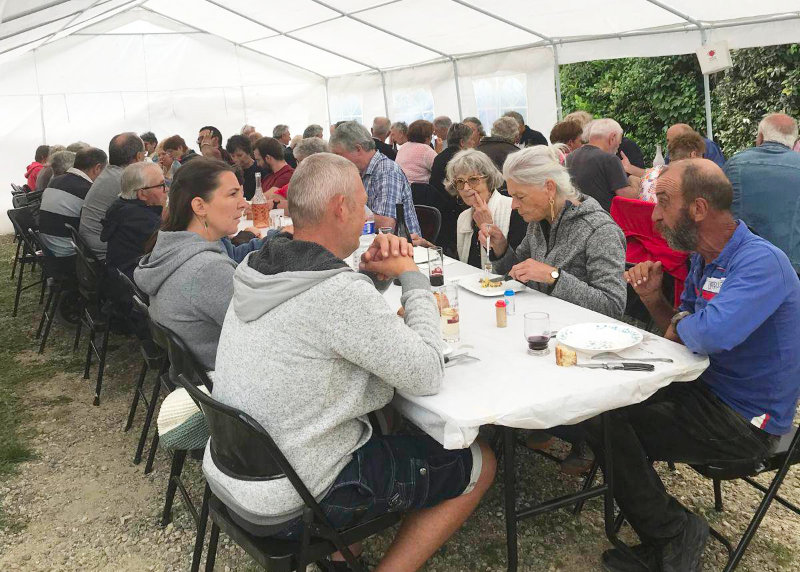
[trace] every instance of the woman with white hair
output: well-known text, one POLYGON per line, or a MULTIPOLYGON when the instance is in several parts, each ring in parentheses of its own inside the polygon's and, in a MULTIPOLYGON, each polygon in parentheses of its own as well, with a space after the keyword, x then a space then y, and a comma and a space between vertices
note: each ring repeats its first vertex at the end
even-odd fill
MULTIPOLYGON (((626 285, 622 277, 624 271, 626 244, 623 233, 607 212, 592 198, 579 194, 573 186, 566 168, 562 164, 563 150, 556 146, 537 146, 522 150, 509 156, 504 166, 504 175, 512 201, 512 206, 528 224, 526 237, 517 248, 510 247, 501 227, 494 225, 489 230, 495 272, 509 275, 539 291, 615 318, 621 317, 626 303, 626 285)), ((485 246, 487 234, 486 226, 481 225, 480 240, 485 246)))
POLYGON ((457 193, 457 198, 469 207, 460 214, 456 223, 456 249, 460 261, 482 269, 487 261, 487 254, 478 241, 478 230, 489 224, 495 225, 503 236, 507 236, 512 248, 516 247, 524 237, 526 232, 526 223, 512 208, 512 199, 495 190, 503 185, 503 177, 489 157, 483 152, 473 149, 459 151, 447 164, 445 186, 449 191, 457 193))

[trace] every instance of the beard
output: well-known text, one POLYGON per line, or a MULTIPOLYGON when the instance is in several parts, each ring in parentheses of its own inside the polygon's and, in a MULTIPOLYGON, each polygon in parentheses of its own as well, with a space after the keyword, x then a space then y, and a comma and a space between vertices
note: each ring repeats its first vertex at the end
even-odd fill
POLYGON ((666 241, 669 247, 676 251, 689 252, 695 251, 698 243, 698 232, 696 223, 689 217, 688 208, 683 208, 677 221, 671 229, 662 223, 656 223, 656 228, 666 241))

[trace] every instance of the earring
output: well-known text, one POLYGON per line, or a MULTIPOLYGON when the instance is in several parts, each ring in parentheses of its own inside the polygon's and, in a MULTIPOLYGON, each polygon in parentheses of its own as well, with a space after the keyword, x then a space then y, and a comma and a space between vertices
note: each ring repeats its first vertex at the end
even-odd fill
POLYGON ((551 214, 551 222, 554 221, 555 217, 554 206, 554 200, 552 197, 549 201, 550 208, 551 214))

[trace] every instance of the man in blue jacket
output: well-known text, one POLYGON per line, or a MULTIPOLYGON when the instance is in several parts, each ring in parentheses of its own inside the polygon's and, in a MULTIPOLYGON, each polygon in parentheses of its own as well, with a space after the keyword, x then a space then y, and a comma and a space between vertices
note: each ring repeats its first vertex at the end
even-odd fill
MULTIPOLYGON (((695 382, 670 384, 639 404, 613 411, 610 426, 614 447, 614 494, 620 508, 643 542, 633 551, 653 569, 681 572, 700 569, 700 561, 709 531, 705 519, 686 510, 668 494, 651 463, 657 460, 696 463, 731 460, 757 463, 772 451, 780 436, 790 431, 800 391, 800 283, 786 255, 769 242, 757 236, 731 214, 732 188, 721 169, 707 159, 688 159, 668 166, 658 178, 653 221, 673 249, 692 253, 691 265, 680 307, 677 312, 661 291, 662 272, 660 263, 644 262, 624 274, 668 339, 681 343, 694 352, 709 356, 710 366, 695 382)), ((604 569, 613 571, 639 570, 640 566, 615 549, 603 554, 604 569)), ((600 435, 594 422, 589 435, 597 452, 602 455, 600 435)))
POLYGON ((792 148, 798 138, 798 122, 786 114, 774 113, 768 115, 760 122, 755 147, 737 153, 726 164, 724 170, 733 187, 732 211, 734 216, 741 219, 756 233, 781 249, 789 258, 796 272, 800 272, 800 191, 800 153, 793 152, 792 148))
MULTIPOLYGON (((721 150, 715 142, 703 136, 706 150, 703 157, 712 161, 721 167, 725 166, 726 160, 721 150)), ((694 131, 690 125, 683 123, 678 123, 669 127, 666 133, 668 144, 673 138, 683 134, 689 133, 694 131)), ((664 159, 667 164, 671 161, 668 154, 664 159)))

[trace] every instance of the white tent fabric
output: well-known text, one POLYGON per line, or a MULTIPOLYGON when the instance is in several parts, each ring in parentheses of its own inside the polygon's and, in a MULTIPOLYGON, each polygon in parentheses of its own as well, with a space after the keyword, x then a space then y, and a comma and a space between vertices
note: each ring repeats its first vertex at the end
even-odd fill
MULTIPOLYGON (((505 109, 519 109, 532 127, 548 133, 558 114, 556 71, 561 64, 597 59, 691 53, 705 41, 727 40, 732 49, 800 41, 800 0, 573 0, 564 3, 541 0, 187 0, 0 0, 0 149, 4 158, 0 178, 18 183, 38 144, 83 140, 102 147, 116 132, 154 130, 161 138, 178 132, 191 143, 200 126, 212 122, 228 137, 248 122, 268 135, 276 123, 287 123, 294 135, 307 125, 354 117, 368 125, 376 114, 403 120, 444 114, 457 119, 473 114, 489 120, 505 109)), ((2 219, 0 231, 11 230, 2 219)), ((7 206, 11 196, 0 192, 7 206)))

